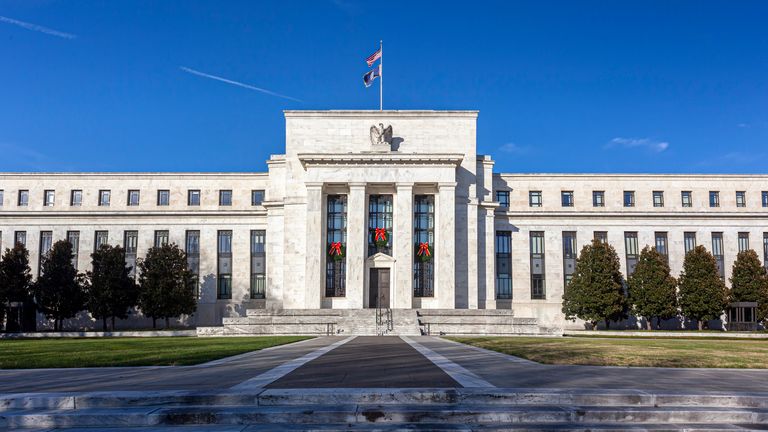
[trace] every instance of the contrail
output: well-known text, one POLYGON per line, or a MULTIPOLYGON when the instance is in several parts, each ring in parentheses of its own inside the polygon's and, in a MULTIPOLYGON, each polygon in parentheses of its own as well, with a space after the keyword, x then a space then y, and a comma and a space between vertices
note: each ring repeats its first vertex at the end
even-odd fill
POLYGON ((253 86, 243 83, 231 80, 221 77, 201 72, 184 66, 180 66, 181 70, 192 74, 216 80, 241 87, 252 90, 260 92, 277 97, 286 99, 298 102, 304 102, 302 100, 288 96, 276 93, 269 90, 253 86))
POLYGON ((6 17, 0 15, 0 22, 3 22, 11 24, 16 25, 25 29, 63 38, 68 39, 74 39, 78 37, 74 34, 66 33, 62 32, 38 25, 21 21, 6 17))

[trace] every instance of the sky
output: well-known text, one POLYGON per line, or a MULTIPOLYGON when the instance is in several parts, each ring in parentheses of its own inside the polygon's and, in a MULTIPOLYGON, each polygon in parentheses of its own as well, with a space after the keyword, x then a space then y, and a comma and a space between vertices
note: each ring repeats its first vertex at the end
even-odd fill
POLYGON ((384 41, 384 109, 478 109, 478 153, 494 157, 496 172, 675 173, 768 173, 768 2, 758 1, 393 1, 314 0, 310 1, 102 1, 0 0, 0 171, 153 171, 262 172, 270 155, 284 153, 284 109, 378 109, 378 87, 364 88, 365 59, 384 41))

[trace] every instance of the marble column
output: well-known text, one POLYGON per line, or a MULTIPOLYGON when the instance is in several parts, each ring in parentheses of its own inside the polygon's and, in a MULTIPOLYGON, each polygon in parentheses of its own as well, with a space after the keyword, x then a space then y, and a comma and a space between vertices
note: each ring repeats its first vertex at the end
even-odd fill
POLYGON ((347 308, 363 309, 364 297, 364 280, 367 224, 366 219, 366 183, 349 183, 349 189, 347 215, 346 273, 346 290, 347 308))
POLYGON ((393 255, 395 259, 395 270, 392 302, 393 308, 412 308, 413 280, 413 255, 414 251, 413 234, 413 183, 397 183, 394 207, 394 224, 393 228, 394 234, 393 255))
POLYGON ((305 277, 305 308, 320 309, 324 286, 323 281, 325 259, 325 248, 323 222, 323 183, 307 183, 306 226, 306 254, 305 277))
POLYGON ((456 183, 452 182, 438 183, 438 208, 436 232, 437 246, 436 244, 435 294, 439 308, 454 309, 456 305, 455 292, 456 253, 455 242, 455 232, 456 228, 455 217, 456 210, 455 205, 456 183))
POLYGON ((495 250, 495 210, 496 206, 490 206, 487 204, 483 207, 484 217, 481 219, 484 224, 484 249, 482 252, 484 255, 484 280, 481 281, 484 292, 484 305, 481 304, 481 308, 490 309, 496 309, 495 281, 496 271, 495 267, 496 263, 495 250))

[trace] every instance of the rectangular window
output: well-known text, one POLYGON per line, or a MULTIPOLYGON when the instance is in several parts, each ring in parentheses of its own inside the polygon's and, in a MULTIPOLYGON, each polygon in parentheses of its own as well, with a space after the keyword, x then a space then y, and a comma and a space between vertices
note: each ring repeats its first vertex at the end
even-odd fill
POLYGON ((187 265, 188 269, 193 275, 193 281, 192 281, 195 298, 199 298, 199 267, 200 261, 200 231, 196 230, 188 230, 185 234, 185 250, 187 257, 187 265))
POLYGON ((169 242, 169 231, 165 230, 156 230, 154 234, 154 246, 157 247, 161 247, 167 245, 169 242))
POLYGON ((231 206, 232 204, 232 190, 220 190, 219 193, 219 205, 222 206, 231 206))
POLYGON ((264 190, 252 190, 251 193, 251 205, 254 206, 258 206, 262 205, 264 200, 265 192, 264 190))
POLYGON ((38 274, 42 274, 42 263, 44 259, 49 253, 52 247, 53 239, 52 235, 52 231, 41 231, 40 235, 38 270, 38 274))
POLYGON ((532 207, 542 207, 542 192, 540 191, 530 191, 529 194, 529 206, 532 207))
POLYGON ((658 253, 662 255, 666 258, 668 258, 668 236, 666 232, 655 232, 655 248, 658 253))
POLYGON ((496 191, 496 199, 500 206, 501 207, 505 208, 509 208, 509 191, 496 191))
POLYGON ((264 299, 266 292, 266 253, 265 244, 266 230, 251 230, 251 265, 250 296, 251 299, 264 299))
POLYGON ((723 236, 722 232, 712 232, 712 253, 716 260, 718 269, 721 279, 725 279, 724 255, 723 242, 723 236))
POLYGON ((607 231, 594 231, 593 236, 594 240, 597 240, 603 243, 607 243, 608 242, 608 238, 607 231))
POLYGON ((94 250, 95 251, 99 249, 102 245, 107 245, 108 243, 108 231, 95 231, 94 250))
POLYGON ((656 207, 664 207, 664 195, 663 191, 653 191, 653 206, 656 207))
POLYGON ((434 297, 434 195, 416 195, 414 199, 414 240, 415 244, 414 261, 414 297, 434 297), (424 261, 423 257, 426 253, 430 253, 431 259, 424 261), (423 244, 427 245, 427 250, 422 250, 421 246, 423 244))
POLYGON ((188 205, 191 206, 199 206, 201 201, 201 194, 200 190, 188 190, 188 205))
POLYGON ((72 190, 71 192, 71 196, 70 205, 73 206, 81 206, 82 204, 82 190, 72 190))
POLYGON ((128 190, 128 198, 127 205, 130 206, 138 206, 140 203, 140 191, 138 190, 128 190))
POLYGON ((16 231, 14 234, 14 246, 15 248, 15 244, 20 244, 26 247, 26 231, 16 231))
POLYGON ((719 192, 720 191, 710 191, 709 194, 709 206, 713 208, 716 207, 720 207, 719 192))
POLYGON ((739 207, 746 207, 746 192, 744 191, 737 191, 736 194, 736 206, 739 207))
POLYGON ((538 231, 532 231, 530 234, 530 258, 531 280, 531 299, 546 299, 545 278, 545 261, 544 238, 544 232, 538 231))
POLYGON ((125 260, 126 266, 130 267, 129 275, 134 278, 136 274, 136 264, 138 248, 138 231, 132 230, 134 231, 124 231, 124 246, 125 260))
POLYGON ((605 192, 603 191, 594 191, 592 192, 593 202, 593 207, 604 207, 605 205, 605 192))
POLYGON ((0 206, 3 206, 4 202, 4 190, 0 189, 0 206))
POLYGON ((762 191, 761 194, 761 199, 762 207, 767 208, 768 208, 768 191, 762 191))
POLYGON ((49 207, 54 206, 55 202, 55 191, 53 190, 45 190, 44 193, 44 206, 49 207))
POLYGON ((742 252, 746 251, 750 249, 749 244, 749 232, 739 232, 738 235, 738 252, 742 252))
POLYGON ((169 206, 170 200, 170 191, 168 190, 158 190, 157 195, 157 205, 160 206, 169 206))
POLYGON ((109 190, 100 190, 99 193, 99 206, 110 206, 111 191, 109 190))
POLYGON ((232 231, 226 230, 218 231, 217 248, 218 255, 217 278, 217 299, 232 299, 232 231))
POLYGON ((368 223, 368 256, 371 256, 379 252, 392 256, 393 215, 393 199, 392 195, 369 195, 368 223), (381 239, 376 240, 376 229, 385 230, 386 244, 380 247, 377 245, 382 243, 381 239))
POLYGON ((512 299, 512 273, 511 250, 511 231, 497 231, 495 237, 496 271, 496 299, 512 299))
POLYGON ((562 232, 563 248, 563 258, 564 280, 564 289, 567 289, 575 271, 575 267, 577 255, 576 232, 562 232))
POLYGON ((634 207, 635 205, 635 192, 633 191, 624 191, 623 195, 624 199, 624 207, 634 207))
POLYGON ((77 271, 78 266, 79 254, 79 245, 80 231, 67 231, 67 241, 71 244, 73 256, 72 260, 72 264, 77 271))
POLYGON ((343 254, 346 246, 347 202, 347 197, 344 195, 328 195, 327 199, 326 214, 327 218, 326 233, 326 276, 325 293, 326 297, 344 297, 346 294, 345 290, 346 282, 346 259, 343 254), (335 246, 339 246, 338 251, 335 246), (336 252, 341 252, 341 255, 336 252))
POLYGON ((764 269, 765 267, 768 271, 768 232, 764 232, 763 237, 763 248, 764 254, 763 261, 764 269))
POLYGON ((631 276, 634 272, 639 256, 639 249, 637 232, 625 232, 625 248, 626 254, 627 276, 631 276))
POLYGON ((574 205, 574 198, 573 191, 562 191, 561 194, 561 201, 562 207, 573 207, 574 205))
POLYGON ((688 207, 692 207, 692 192, 690 191, 682 191, 681 194, 681 199, 682 207, 686 208, 688 207))
POLYGON ((28 206, 29 204, 29 191, 27 190, 19 190, 18 201, 18 206, 28 206))
POLYGON ((695 248, 697 244, 696 239, 696 233, 694 232, 685 232, 684 235, 684 250, 686 254, 695 248))

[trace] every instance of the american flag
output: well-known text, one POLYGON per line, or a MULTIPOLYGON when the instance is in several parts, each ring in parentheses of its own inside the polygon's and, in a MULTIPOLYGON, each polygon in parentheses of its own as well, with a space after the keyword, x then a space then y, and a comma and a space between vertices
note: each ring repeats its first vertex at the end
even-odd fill
POLYGON ((381 57, 381 48, 367 58, 366 61, 369 67, 371 67, 373 63, 381 57))

